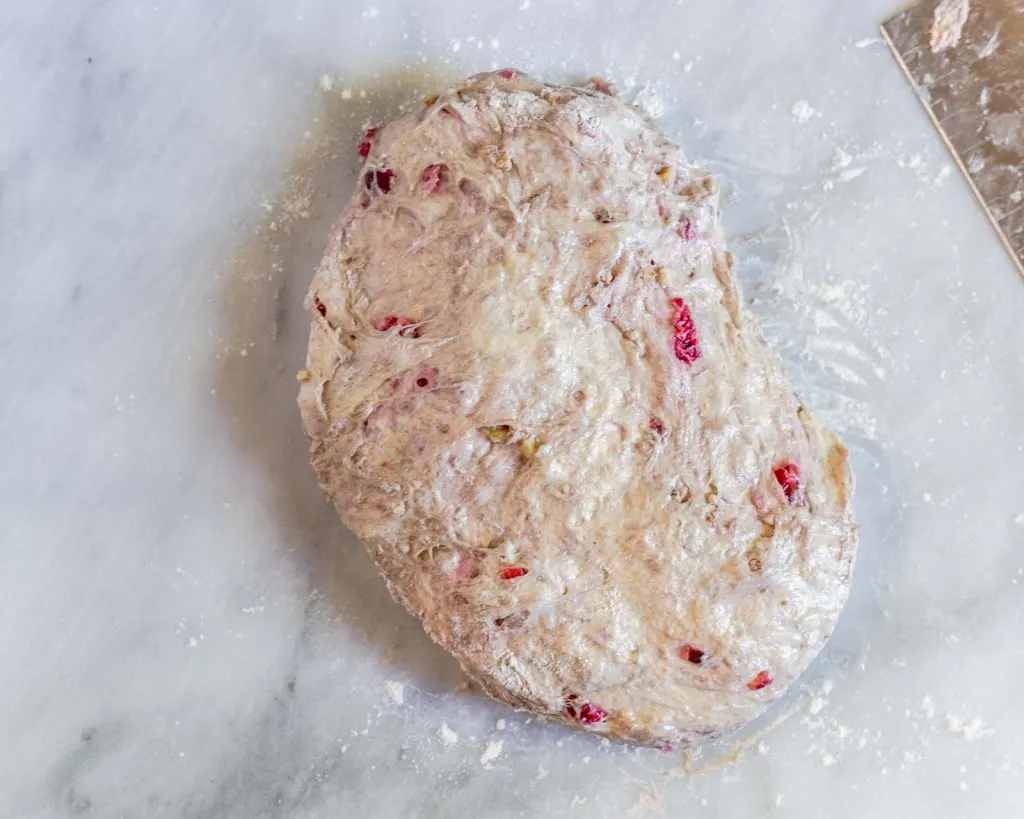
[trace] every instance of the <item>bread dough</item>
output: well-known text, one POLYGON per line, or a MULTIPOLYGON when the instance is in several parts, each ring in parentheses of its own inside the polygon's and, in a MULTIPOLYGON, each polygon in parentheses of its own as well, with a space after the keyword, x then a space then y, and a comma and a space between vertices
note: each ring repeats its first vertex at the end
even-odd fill
POLYGON ((847 597, 856 544, 846 449, 800 402, 742 305, 719 224, 716 184, 642 114, 619 101, 602 82, 588 88, 559 87, 508 70, 477 76, 364 139, 365 166, 305 302, 314 320, 299 401, 320 483, 378 564, 391 592, 490 695, 502 702, 613 738, 662 747, 683 745, 740 726, 782 695, 822 648, 847 597))

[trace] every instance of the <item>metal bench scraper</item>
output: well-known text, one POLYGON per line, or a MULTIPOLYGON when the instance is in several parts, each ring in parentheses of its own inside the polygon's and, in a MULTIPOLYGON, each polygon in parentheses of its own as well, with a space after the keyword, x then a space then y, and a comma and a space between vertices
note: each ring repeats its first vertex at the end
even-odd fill
POLYGON ((924 0, 882 24, 882 33, 1003 241, 1024 276, 1024 0, 924 0))

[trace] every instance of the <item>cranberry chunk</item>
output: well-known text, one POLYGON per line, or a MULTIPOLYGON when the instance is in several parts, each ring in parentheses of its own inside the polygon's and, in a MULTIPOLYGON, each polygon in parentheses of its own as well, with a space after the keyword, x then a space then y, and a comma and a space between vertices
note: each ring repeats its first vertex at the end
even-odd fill
POLYGON ((579 711, 579 717, 580 721, 586 724, 594 724, 602 722, 606 720, 608 716, 607 712, 599 706, 589 702, 581 705, 579 711))
POLYGON ((381 192, 386 194, 390 193, 395 172, 390 169, 382 169, 374 171, 367 171, 364 177, 364 183, 367 189, 372 189, 375 187, 381 192))
POLYGON ((448 175, 448 167, 443 164, 431 164, 426 167, 421 178, 421 185, 424 193, 431 195, 443 193, 446 186, 448 175))
POLYGON ((673 351, 677 359, 687 364, 692 364, 701 357, 702 352, 693 318, 689 308, 682 298, 677 297, 670 300, 673 307, 673 351))
POLYGON ((774 469, 774 475, 777 481, 782 488, 787 498, 790 502, 798 501, 802 493, 801 476, 799 467, 793 463, 787 463, 774 469))
POLYGON ((773 679, 767 670, 762 670, 750 681, 747 684, 748 689, 754 691, 762 689, 772 684, 773 679))
POLYGON ((696 647, 686 643, 680 650, 680 655, 682 659, 694 664, 701 664, 705 655, 704 651, 696 647))
POLYGON ((371 325, 375 329, 381 332, 386 332, 396 327, 400 328, 398 333, 404 337, 418 338, 420 334, 419 330, 414 319, 402 316, 388 315, 371 320, 371 325))
POLYGON ((415 380, 416 386, 421 389, 434 389, 437 385, 438 369, 433 366, 422 369, 415 380))
POLYGON ((369 154, 371 150, 373 142, 377 132, 376 128, 371 127, 366 130, 363 135, 363 138, 359 145, 358 150, 359 155, 365 159, 369 154))
POLYGON ((500 573, 501 579, 508 580, 514 579, 528 574, 528 569, 516 566, 510 566, 503 569, 500 573))

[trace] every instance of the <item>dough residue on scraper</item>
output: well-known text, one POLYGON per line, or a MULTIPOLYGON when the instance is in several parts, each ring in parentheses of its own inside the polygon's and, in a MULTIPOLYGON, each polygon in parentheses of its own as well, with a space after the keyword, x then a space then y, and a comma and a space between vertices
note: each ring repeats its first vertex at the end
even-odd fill
POLYGON ((956 46, 959 42, 970 12, 970 0, 942 0, 937 5, 934 12, 931 31, 930 46, 932 52, 937 53, 956 46))

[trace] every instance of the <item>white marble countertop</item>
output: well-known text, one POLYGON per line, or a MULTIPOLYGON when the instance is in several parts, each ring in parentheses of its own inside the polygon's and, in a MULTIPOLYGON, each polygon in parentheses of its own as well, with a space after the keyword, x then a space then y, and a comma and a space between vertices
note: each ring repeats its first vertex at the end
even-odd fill
POLYGON ((1006 817, 1019 815, 1024 788, 1024 711, 1019 704, 1024 668, 1024 287, 875 30, 897 2, 585 0, 423 3, 406 0, 39 1, 0 3, 0 596, 0 817, 564 817, 1006 817), (509 63, 556 82, 605 73, 659 114, 666 130, 719 172, 728 194, 724 209, 750 305, 808 399, 847 439, 854 457, 863 543, 850 604, 831 643, 797 688, 751 731, 689 757, 628 749, 534 721, 457 687, 460 670, 388 596, 369 560, 323 500, 308 466, 294 398, 308 324, 300 304, 326 232, 355 178, 355 137, 366 120, 388 116, 450 78, 509 63))

